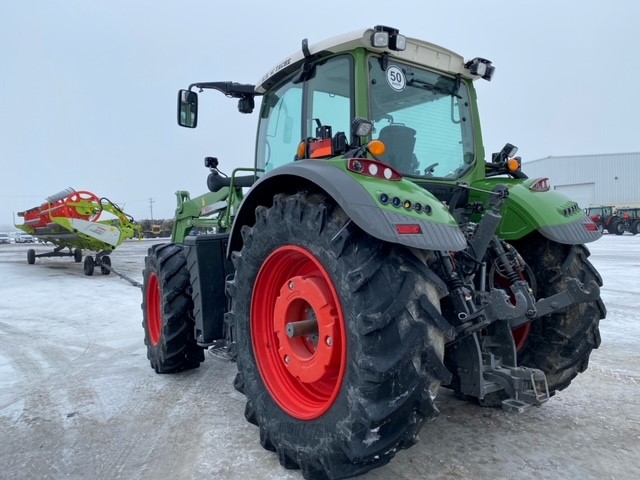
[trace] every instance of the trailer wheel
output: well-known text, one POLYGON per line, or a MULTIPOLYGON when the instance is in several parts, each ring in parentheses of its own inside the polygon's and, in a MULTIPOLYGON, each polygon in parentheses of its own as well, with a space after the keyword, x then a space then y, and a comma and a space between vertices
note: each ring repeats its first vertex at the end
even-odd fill
POLYGON ((82 260, 82 250, 78 248, 76 248, 73 253, 74 260, 76 263, 80 263, 82 260))
POLYGON ((169 243, 154 245, 148 250, 143 273, 143 320, 142 324, 145 334, 145 344, 147 348, 147 356, 153 369, 158 373, 174 373, 186 369, 197 368, 204 359, 204 350, 195 343, 194 332, 193 305, 190 293, 190 278, 185 255, 181 246, 169 243))
POLYGON ((86 256, 84 261, 83 268, 84 274, 87 276, 92 276, 94 272, 94 269, 95 265, 93 257, 91 255, 87 255, 89 256, 86 256))
POLYGON ((100 270, 102 275, 109 275, 111 271, 110 269, 111 265, 111 261, 109 256, 107 255, 106 255, 100 258, 100 270))
POLYGON ((428 302, 437 307, 447 290, 437 277, 406 248, 377 241, 355 226, 338 206, 319 194, 276 195, 272 208, 257 207, 255 226, 243 226, 243 250, 232 254, 237 273, 227 289, 232 298, 231 323, 238 370, 235 386, 247 396, 245 418, 259 427, 262 447, 276 452, 284 468, 300 468, 305 479, 347 478, 388 463, 398 450, 413 445, 424 422, 438 414, 434 401, 439 385, 451 379, 443 364, 444 336, 423 305, 428 302))
POLYGON ((34 249, 29 249, 27 252, 27 261, 29 265, 33 265, 35 263, 36 257, 36 253, 34 249))
MULTIPOLYGON (((603 301, 599 298, 593 301, 579 304, 543 317, 533 322, 529 333, 518 354, 518 364, 540 369, 546 374, 551 395, 567 387, 576 376, 587 368, 591 352, 600 345, 599 321, 607 315, 603 301)), ((588 259, 590 253, 584 245, 566 245, 553 242, 535 233, 535 236, 513 243, 534 273, 537 286, 537 298, 546 298, 563 290, 563 279, 568 276, 577 278, 584 284, 594 279, 601 287, 602 279, 588 259)))

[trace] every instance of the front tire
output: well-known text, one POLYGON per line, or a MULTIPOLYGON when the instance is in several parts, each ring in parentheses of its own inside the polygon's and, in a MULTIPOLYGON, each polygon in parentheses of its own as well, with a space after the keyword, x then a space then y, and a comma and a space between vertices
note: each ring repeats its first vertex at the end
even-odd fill
POLYGON ((83 271, 86 276, 92 276, 94 272, 95 264, 93 257, 89 255, 85 257, 83 265, 83 271))
POLYGON ((194 333, 193 304, 190 294, 190 277, 182 247, 175 244, 159 244, 149 248, 143 273, 143 320, 142 324, 145 334, 145 343, 151 367, 158 373, 174 373, 186 369, 197 368, 204 359, 204 350, 196 344, 194 333))
POLYGON ((232 298, 231 324, 238 369, 235 386, 247 396, 246 419, 259 426, 261 445, 277 453, 284 468, 301 468, 305 479, 337 479, 358 475, 389 462, 398 450, 413 445, 424 422, 438 414, 434 402, 439 385, 451 379, 443 364, 444 336, 420 304, 426 301, 438 306, 446 288, 431 271, 405 248, 381 242, 369 236, 352 223, 340 208, 322 195, 297 194, 292 196, 277 195, 271 208, 256 208, 256 225, 242 229, 244 244, 241 253, 234 252, 235 278, 228 288, 232 298), (309 321, 317 323, 316 329, 308 329, 309 321), (294 322, 301 331, 292 334, 294 322))
MULTIPOLYGON (((606 310, 600 297, 593 301, 577 304, 538 319, 531 324, 531 329, 518 353, 518 365, 541 369, 545 373, 551 395, 567 387, 578 374, 586 370, 591 352, 600 345, 599 320, 605 318, 606 310)), ((592 264, 588 261, 589 251, 584 245, 562 245, 534 233, 535 236, 513 243, 533 272, 537 286, 537 298, 547 298, 563 290, 563 280, 568 276, 576 278, 585 285, 593 280, 602 287, 602 279, 592 264)))

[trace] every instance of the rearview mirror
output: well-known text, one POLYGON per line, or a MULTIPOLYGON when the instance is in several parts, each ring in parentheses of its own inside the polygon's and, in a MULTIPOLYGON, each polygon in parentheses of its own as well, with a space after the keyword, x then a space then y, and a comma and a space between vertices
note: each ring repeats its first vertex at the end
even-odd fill
POLYGON ((197 125, 198 101, 198 94, 192 91, 181 89, 178 94, 178 114, 177 118, 179 126, 190 128, 195 128, 197 125))

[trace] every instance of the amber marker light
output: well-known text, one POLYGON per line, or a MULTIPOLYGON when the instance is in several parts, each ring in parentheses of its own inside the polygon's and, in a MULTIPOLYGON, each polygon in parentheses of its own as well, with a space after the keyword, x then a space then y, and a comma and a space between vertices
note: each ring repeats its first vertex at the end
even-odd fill
POLYGON ((508 159, 507 163, 507 167, 510 172, 514 172, 514 173, 520 170, 521 168, 521 162, 519 158, 515 157, 513 158, 508 159))
POLYGON ((303 140, 299 145, 297 149, 297 158, 300 159, 305 158, 306 154, 306 144, 303 140))
POLYGON ((386 151, 386 147, 382 141, 378 140, 372 140, 372 141, 368 143, 367 148, 369 152, 375 156, 379 156, 383 155, 386 151))

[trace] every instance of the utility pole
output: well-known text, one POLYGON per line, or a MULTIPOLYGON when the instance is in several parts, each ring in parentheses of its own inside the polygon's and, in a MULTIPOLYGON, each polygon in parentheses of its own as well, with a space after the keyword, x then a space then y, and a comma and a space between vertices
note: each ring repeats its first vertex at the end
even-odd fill
POLYGON ((153 203, 155 202, 153 198, 150 197, 148 200, 149 201, 150 213, 150 219, 153 220, 153 203))

